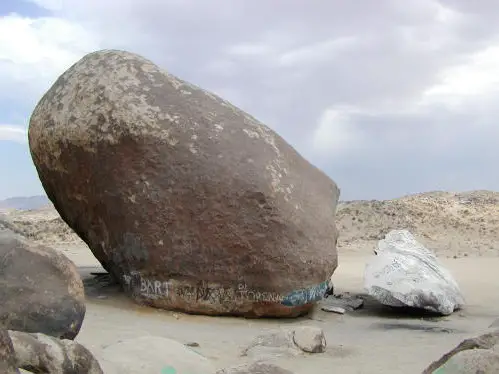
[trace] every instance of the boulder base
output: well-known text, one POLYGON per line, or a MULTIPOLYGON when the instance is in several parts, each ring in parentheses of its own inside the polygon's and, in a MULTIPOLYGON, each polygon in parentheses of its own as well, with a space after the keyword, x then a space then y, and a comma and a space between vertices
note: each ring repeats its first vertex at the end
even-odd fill
POLYGON ((32 157, 45 191, 62 217, 87 244, 100 262, 138 302, 162 308, 201 314, 257 316, 296 316, 307 312, 327 291, 329 279, 337 266, 335 214, 339 191, 335 183, 309 163, 278 135, 252 117, 215 95, 176 78, 140 56, 123 51, 105 50, 87 55, 66 71, 40 100, 31 117, 29 129, 29 143, 32 157))

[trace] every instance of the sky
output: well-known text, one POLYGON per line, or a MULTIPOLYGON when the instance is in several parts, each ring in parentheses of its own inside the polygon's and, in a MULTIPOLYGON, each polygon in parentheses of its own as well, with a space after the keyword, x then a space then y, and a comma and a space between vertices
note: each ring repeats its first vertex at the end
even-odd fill
POLYGON ((384 199, 433 190, 464 191, 478 189, 499 190, 499 4, 496 0, 403 0, 317 0, 230 0, 1 0, 0 9, 0 198, 41 194, 43 190, 30 157, 26 132, 32 110, 43 94, 66 69, 86 54, 99 49, 122 49, 140 54, 181 78, 218 94, 254 116, 280 134, 307 159, 330 176, 341 188, 341 199, 384 199))

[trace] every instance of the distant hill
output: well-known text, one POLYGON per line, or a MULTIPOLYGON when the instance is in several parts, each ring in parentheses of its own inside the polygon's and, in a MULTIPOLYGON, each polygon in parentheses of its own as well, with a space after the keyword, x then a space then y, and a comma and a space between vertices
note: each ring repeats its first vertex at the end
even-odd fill
POLYGON ((408 229, 424 244, 428 246, 439 254, 460 256, 475 255, 499 255, 499 192, 487 191, 471 191, 462 193, 440 192, 430 192, 411 195, 396 199, 379 201, 350 201, 339 204, 337 214, 337 225, 340 233, 339 244, 339 251, 351 252, 366 247, 374 248, 375 243, 391 230, 396 229, 408 229))
MULTIPOLYGON (((471 191, 462 193, 444 192, 429 192, 388 200, 356 201, 344 201, 339 204, 336 217, 336 223, 339 231, 338 250, 341 265, 341 255, 349 253, 370 254, 385 234, 394 229, 409 229, 419 241, 443 257, 499 256, 499 192, 487 191, 471 191)), ((0 227, 3 219, 9 228, 26 237, 38 242, 54 245, 62 243, 86 246, 62 219, 46 197, 39 196, 28 198, 7 199, 8 205, 22 208, 13 209, 0 216, 0 227), (37 203, 42 208, 33 208, 37 203)), ((0 206, 7 204, 3 201, 0 206)))
POLYGON ((52 204, 46 195, 38 195, 37 196, 21 197, 14 197, 5 199, 0 201, 0 209, 3 210, 10 209, 25 210, 29 210, 38 209, 52 205, 52 204))

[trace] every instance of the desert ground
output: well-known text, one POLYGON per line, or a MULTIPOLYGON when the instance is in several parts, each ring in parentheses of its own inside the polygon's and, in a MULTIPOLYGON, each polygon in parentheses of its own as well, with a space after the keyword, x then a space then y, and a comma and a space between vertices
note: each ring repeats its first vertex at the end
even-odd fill
MULTIPOLYGON (((212 361, 219 369, 251 359, 240 355, 256 336, 272 330, 301 325, 311 325, 323 328, 327 341, 326 353, 301 355, 293 358, 275 356, 275 362, 297 374, 321 373, 418 373, 464 339, 478 335, 486 330, 499 316, 499 284, 497 278, 499 257, 499 193, 481 191, 460 194, 439 192, 415 195, 393 200, 344 202, 338 207, 337 222, 340 233, 338 246, 339 266, 332 278, 335 286, 335 294, 348 293, 365 297, 363 308, 342 315, 323 311, 318 306, 315 311, 306 317, 285 320, 269 319, 256 320, 237 318, 196 316, 138 306, 126 297, 116 286, 94 277, 91 273, 103 271, 91 252, 62 221, 52 207, 30 211, 6 210, 1 212, 14 230, 35 241, 47 244, 62 251, 78 266, 86 287, 87 311, 83 326, 76 340, 86 346, 99 358, 101 350, 107 345, 123 339, 147 335, 163 336, 187 343, 194 342, 200 345, 195 350, 212 361), (377 243, 390 229, 410 229, 423 243, 436 252, 440 260, 454 275, 466 299, 466 306, 448 317, 438 317, 395 310, 383 306, 363 295, 363 274, 366 261, 372 256, 377 243)), ((104 372, 113 373, 103 365, 104 372)))

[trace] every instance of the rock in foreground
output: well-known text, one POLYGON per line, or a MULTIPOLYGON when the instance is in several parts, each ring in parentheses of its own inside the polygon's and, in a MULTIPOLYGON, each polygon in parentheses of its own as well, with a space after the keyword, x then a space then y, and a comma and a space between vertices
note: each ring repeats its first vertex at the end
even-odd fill
POLYGON ((365 287, 368 293, 384 305, 399 307, 405 306, 427 310, 444 315, 449 315, 464 304, 464 299, 458 286, 451 273, 439 263, 434 253, 429 250, 416 241, 412 235, 406 230, 393 230, 386 235, 385 239, 379 241, 376 256, 371 259, 366 267, 364 277, 365 287))
POLYGON ((311 326, 300 326, 293 330, 287 329, 281 329, 257 336, 248 347, 243 350, 241 356, 246 356, 253 359, 264 360, 274 359, 280 357, 292 357, 308 353, 321 353, 325 352, 327 344, 323 330, 317 327, 311 326))
POLYGON ((8 331, 9 335, 12 341, 16 359, 16 365, 20 368, 36 373, 65 374, 104 374, 98 362, 89 350, 83 346, 71 340, 62 340, 42 334, 31 334, 15 331, 8 331))
POLYGON ((86 311, 83 284, 75 266, 66 256, 48 247, 33 245, 8 230, 0 230, 0 257, 3 259, 0 263, 0 328, 27 332, 42 333, 59 338, 68 339, 74 339, 78 333, 83 322, 86 311))
POLYGON ((41 99, 30 119, 29 141, 32 157, 45 191, 62 217, 87 244, 106 270, 119 280, 137 301, 162 308, 201 314, 259 316, 296 316, 309 311, 315 301, 322 298, 337 264, 335 214, 339 191, 335 183, 301 156, 277 134, 247 114, 217 96, 176 78, 140 56, 126 52, 107 50, 87 55, 64 73, 41 99))
POLYGON ((425 369, 423 374, 429 374, 438 373, 442 374, 447 373, 451 374, 466 373, 472 374, 479 373, 495 373, 499 372, 499 330, 495 330, 484 334, 477 337, 464 340, 452 350, 444 355, 438 360, 434 362, 425 369))
POLYGON ((151 336, 146 336, 138 338, 125 340, 111 345, 103 349, 101 362, 106 374, 133 374, 137 373, 180 374, 214 374, 216 370, 210 361, 200 354, 178 342, 167 338, 151 336))
POLYGON ((7 374, 20 374, 17 366, 16 358, 12 342, 7 330, 0 329, 0 373, 7 374))
POLYGON ((323 330, 321 328, 310 326, 302 326, 295 329, 293 339, 294 343, 302 350, 309 353, 323 353, 326 349, 327 344, 323 330))

